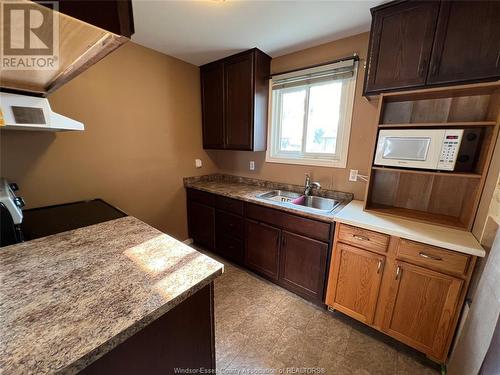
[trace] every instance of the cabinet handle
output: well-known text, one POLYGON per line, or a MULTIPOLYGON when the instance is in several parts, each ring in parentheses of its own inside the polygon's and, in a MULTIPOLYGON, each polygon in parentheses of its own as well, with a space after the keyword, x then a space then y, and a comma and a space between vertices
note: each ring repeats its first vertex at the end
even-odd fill
POLYGON ((419 256, 424 258, 438 261, 442 261, 443 259, 441 257, 424 253, 425 252, 419 252, 419 256))
POLYGON ((395 278, 397 281, 400 277, 401 272, 401 268, 398 264, 396 271, 396 276, 395 278))
POLYGON ((277 236, 276 241, 276 247, 279 247, 280 243, 280 236, 277 236))
POLYGON ((282 245, 285 246, 286 246, 286 236, 282 236, 282 245))
POLYGON ((370 241, 370 239, 368 237, 360 235, 353 234, 352 237, 359 240, 364 241, 370 241))
POLYGON ((377 274, 379 274, 381 270, 382 266, 382 262, 383 263, 381 259, 379 259, 377 267, 377 274))

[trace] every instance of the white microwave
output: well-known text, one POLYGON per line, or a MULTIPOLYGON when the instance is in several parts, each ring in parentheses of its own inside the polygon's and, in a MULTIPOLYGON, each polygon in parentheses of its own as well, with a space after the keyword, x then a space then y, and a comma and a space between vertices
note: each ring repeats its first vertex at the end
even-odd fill
POLYGON ((472 172, 475 166, 481 133, 481 129, 384 129, 379 132, 374 164, 380 166, 386 166, 451 171, 472 172))

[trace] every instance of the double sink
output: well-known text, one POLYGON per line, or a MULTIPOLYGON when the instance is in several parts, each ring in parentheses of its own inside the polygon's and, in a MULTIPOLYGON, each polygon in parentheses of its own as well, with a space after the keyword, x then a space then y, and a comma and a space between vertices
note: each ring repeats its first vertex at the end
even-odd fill
POLYGON ((274 190, 269 192, 263 193, 256 196, 257 198, 275 202, 280 205, 306 211, 327 214, 334 210, 341 202, 337 200, 315 196, 308 196, 298 193, 280 190, 274 190))

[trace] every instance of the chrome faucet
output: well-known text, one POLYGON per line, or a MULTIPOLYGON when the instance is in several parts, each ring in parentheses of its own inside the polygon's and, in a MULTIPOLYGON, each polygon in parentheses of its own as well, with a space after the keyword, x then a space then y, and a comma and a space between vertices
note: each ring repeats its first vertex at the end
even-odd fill
POLYGON ((319 182, 311 182, 310 174, 306 173, 306 176, 304 190, 304 194, 305 196, 309 196, 311 195, 311 191, 314 189, 320 190, 321 188, 321 186, 319 182))

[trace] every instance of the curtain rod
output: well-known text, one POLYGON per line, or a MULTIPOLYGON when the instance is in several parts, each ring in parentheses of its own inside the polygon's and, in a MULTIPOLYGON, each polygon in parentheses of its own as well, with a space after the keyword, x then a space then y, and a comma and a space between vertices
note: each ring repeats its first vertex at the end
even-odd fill
POLYGON ((358 54, 354 52, 353 56, 341 58, 335 60, 322 63, 304 67, 294 69, 286 71, 279 72, 271 74, 270 77, 271 78, 274 76, 290 73, 307 69, 314 68, 322 66, 331 64, 345 61, 350 60, 359 61, 360 59, 358 54))

